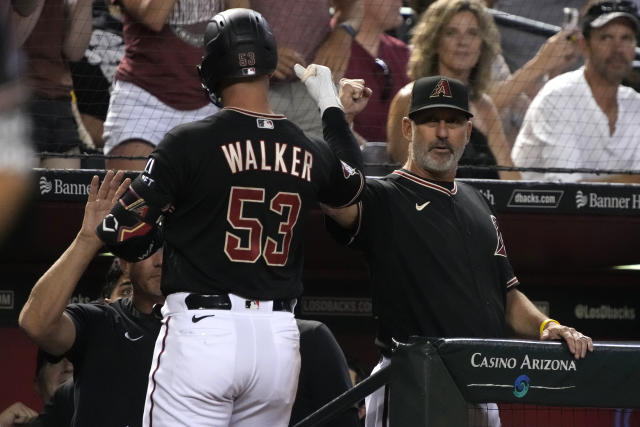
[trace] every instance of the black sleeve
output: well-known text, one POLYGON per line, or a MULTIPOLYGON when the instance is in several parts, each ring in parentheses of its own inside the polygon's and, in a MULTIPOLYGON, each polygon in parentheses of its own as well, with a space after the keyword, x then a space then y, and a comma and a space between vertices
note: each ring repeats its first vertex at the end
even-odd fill
POLYGON ((74 343, 65 356, 74 366, 82 364, 83 355, 85 354, 89 339, 92 336, 96 333, 96 325, 100 319, 106 316, 100 305, 104 303, 92 303, 70 304, 65 310, 72 320, 75 327, 76 333, 74 343))
POLYGON ((174 196, 182 185, 184 179, 181 166, 184 150, 179 144, 180 138, 175 137, 169 133, 150 156, 143 172, 135 179, 110 212, 97 228, 96 232, 112 253, 130 262, 135 262, 148 258, 162 246, 162 237, 160 231, 160 224, 164 216, 170 214, 174 208, 174 196))
POLYGON ((343 228, 337 223, 329 217, 325 215, 325 226, 330 235, 340 244, 358 249, 371 249, 373 244, 372 239, 368 232, 381 234, 389 225, 389 219, 386 215, 388 214, 389 203, 385 195, 385 181, 374 178, 367 178, 358 205, 358 216, 355 224, 352 228, 348 229, 343 228))
POLYGON ((344 116, 344 112, 340 109, 336 107, 326 108, 322 118, 323 124, 323 135, 326 142, 339 159, 343 160, 358 171, 363 171, 363 159, 361 150, 344 116))

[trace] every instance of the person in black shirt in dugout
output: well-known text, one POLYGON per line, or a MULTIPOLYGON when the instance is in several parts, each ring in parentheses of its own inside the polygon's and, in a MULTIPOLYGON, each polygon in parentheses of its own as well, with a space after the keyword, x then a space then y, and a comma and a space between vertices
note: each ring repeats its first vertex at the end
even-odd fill
POLYGON ((160 317, 153 312, 154 305, 163 303, 164 297, 160 290, 162 251, 158 251, 144 261, 130 264, 129 272, 134 291, 132 297, 123 298, 110 304, 101 302, 66 305, 77 283, 91 261, 103 245, 95 233, 95 228, 130 183, 128 179, 122 182, 123 174, 108 171, 98 190, 98 176, 93 177, 81 229, 69 247, 47 272, 38 280, 20 314, 19 325, 40 348, 53 355, 64 355, 74 364, 74 381, 75 409, 72 426, 103 425, 119 425, 140 426, 154 345, 160 326, 160 317))

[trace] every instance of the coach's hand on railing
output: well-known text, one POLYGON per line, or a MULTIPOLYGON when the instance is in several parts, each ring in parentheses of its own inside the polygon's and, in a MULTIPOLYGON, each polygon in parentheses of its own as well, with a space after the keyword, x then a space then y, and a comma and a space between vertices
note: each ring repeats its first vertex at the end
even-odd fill
POLYGON ((576 359, 585 358, 587 351, 593 352, 593 343, 591 338, 581 333, 574 328, 562 325, 557 321, 553 319, 546 319, 540 326, 540 340, 544 340, 563 339, 567 342, 569 349, 576 359))

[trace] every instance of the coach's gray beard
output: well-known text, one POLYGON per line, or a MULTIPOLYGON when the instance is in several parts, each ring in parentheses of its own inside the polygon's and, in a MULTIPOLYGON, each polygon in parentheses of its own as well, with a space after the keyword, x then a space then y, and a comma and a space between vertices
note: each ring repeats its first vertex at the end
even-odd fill
POLYGON ((451 150, 451 154, 448 159, 443 161, 431 156, 431 149, 434 145, 420 144, 412 143, 410 147, 412 160, 424 170, 436 172, 448 172, 457 168, 457 164, 462 155, 462 151, 456 153, 454 148, 449 144, 447 143, 448 148, 451 150))

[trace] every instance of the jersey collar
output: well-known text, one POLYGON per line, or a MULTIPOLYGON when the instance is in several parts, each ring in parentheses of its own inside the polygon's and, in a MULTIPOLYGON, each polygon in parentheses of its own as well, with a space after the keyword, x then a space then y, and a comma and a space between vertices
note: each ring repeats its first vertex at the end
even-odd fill
POLYGON ((255 112, 248 110, 243 109, 234 107, 224 107, 223 110, 229 110, 237 112, 246 115, 259 118, 265 118, 275 120, 286 119, 285 115, 277 114, 267 114, 255 112))
POLYGON ((423 178, 417 176, 408 171, 403 169, 399 169, 392 172, 394 174, 414 182, 429 189, 441 192, 449 196, 454 196, 457 192, 457 184, 455 180, 453 182, 453 186, 451 190, 445 187, 423 178))

